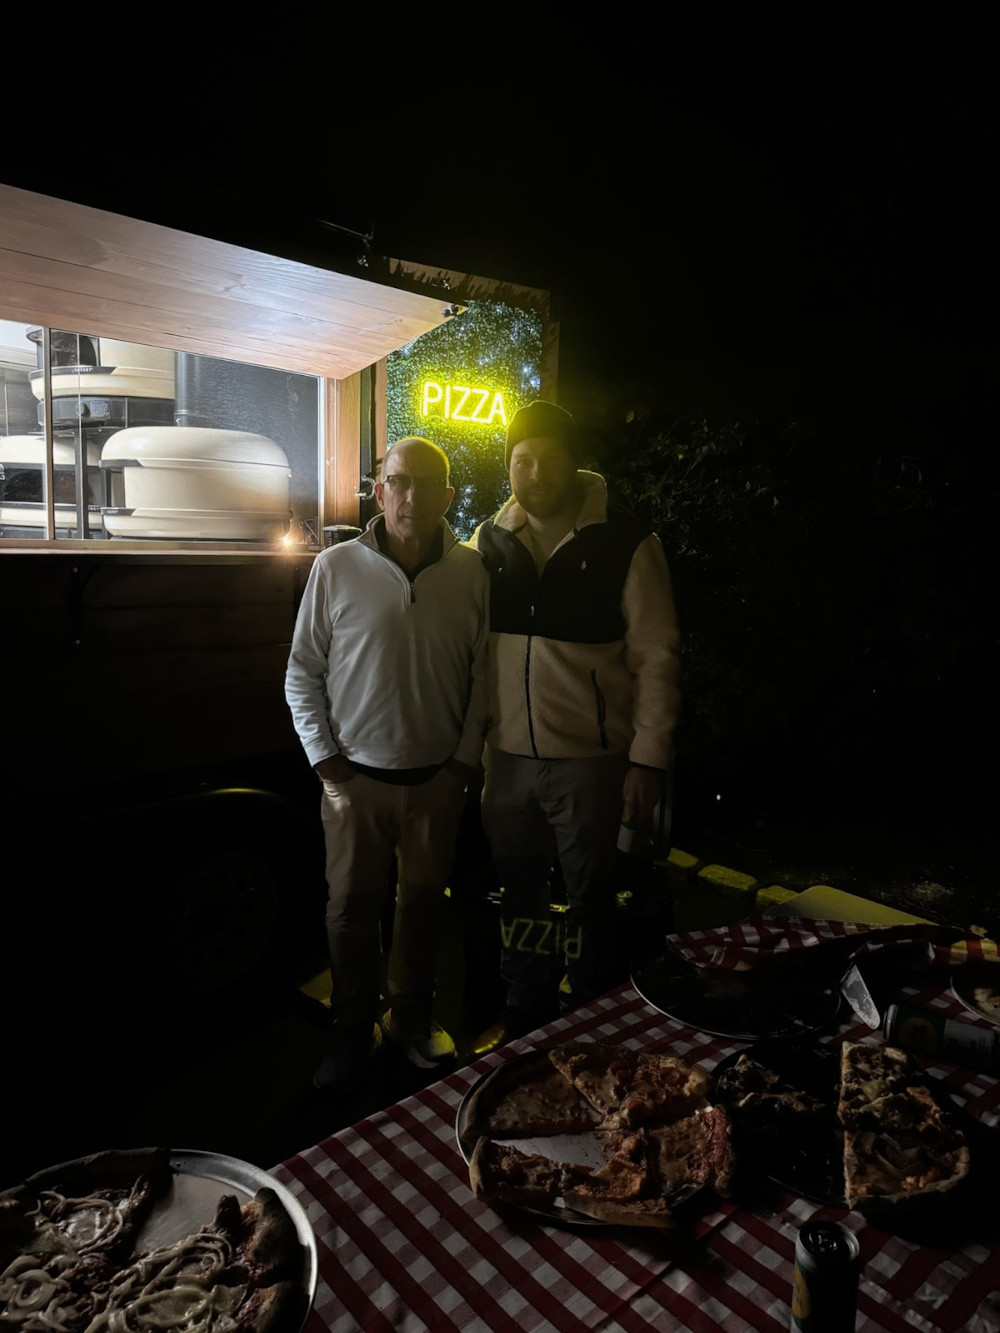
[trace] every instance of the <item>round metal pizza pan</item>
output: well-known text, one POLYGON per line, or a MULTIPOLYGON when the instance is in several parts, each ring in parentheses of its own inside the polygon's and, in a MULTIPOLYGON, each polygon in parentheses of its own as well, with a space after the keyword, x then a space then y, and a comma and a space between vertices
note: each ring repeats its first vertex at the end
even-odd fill
MULTIPOLYGON (((172 1244, 214 1220, 219 1199, 225 1193, 235 1194, 242 1206, 260 1189, 266 1187, 274 1191, 293 1223, 304 1252, 302 1282, 306 1299, 300 1330, 304 1325, 315 1298, 318 1280, 318 1253, 314 1232, 304 1209, 287 1187, 259 1167, 240 1159, 206 1151, 171 1149, 169 1159, 173 1174, 170 1186, 165 1195, 158 1200, 135 1241, 136 1251, 172 1244)), ((63 1170, 88 1159, 74 1159, 46 1169, 45 1175, 63 1170)))
POLYGON ((954 995, 967 1010, 978 1018, 982 1018, 996 1026, 1000 1026, 1000 1005, 990 1003, 990 998, 995 999, 1000 995, 1000 962, 968 962, 952 970, 951 977, 951 988, 954 995), (977 991, 984 993, 977 999, 977 991))
POLYGON ((755 985, 752 974, 697 967, 670 949, 633 963, 630 981, 637 992, 653 1009, 696 1030, 719 1036, 748 1041, 783 1038, 792 1039, 821 1030, 835 1020, 841 1003, 840 989, 834 985, 812 988, 793 986, 778 990, 755 985))

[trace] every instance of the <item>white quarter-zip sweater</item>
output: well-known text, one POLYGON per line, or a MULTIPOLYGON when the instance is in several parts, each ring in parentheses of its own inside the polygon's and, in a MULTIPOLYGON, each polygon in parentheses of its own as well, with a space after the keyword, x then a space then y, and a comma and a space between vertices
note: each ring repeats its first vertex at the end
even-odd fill
POLYGON ((412 582, 404 570, 380 550, 374 529, 385 520, 379 514, 359 538, 335 545, 316 556, 300 603, 286 672, 285 692, 295 728, 311 765, 338 753, 360 764, 383 769, 414 769, 444 763, 450 756, 472 767, 481 762, 488 703, 489 580, 480 555, 459 540, 444 519, 442 558, 418 571, 412 582))

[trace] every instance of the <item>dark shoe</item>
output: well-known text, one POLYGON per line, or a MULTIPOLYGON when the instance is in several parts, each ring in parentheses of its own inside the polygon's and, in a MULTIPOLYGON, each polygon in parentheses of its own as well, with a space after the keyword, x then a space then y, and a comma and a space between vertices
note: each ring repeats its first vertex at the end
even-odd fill
POLYGON ((512 1006, 507 1006, 498 1022, 487 1028, 474 1042, 471 1053, 475 1058, 490 1053, 508 1042, 523 1036, 550 1021, 550 1016, 512 1006))
POLYGON ((391 1008, 383 1015, 382 1026, 387 1038, 402 1048, 411 1064, 425 1070, 432 1070, 457 1057, 457 1050, 453 1039, 440 1025, 433 1021, 424 1028, 408 1032, 394 1024, 391 1008))
POLYGON ((374 1026, 370 1048, 358 1051, 357 1046, 342 1044, 331 1054, 323 1058, 313 1077, 312 1083, 315 1090, 328 1094, 346 1095, 355 1091, 360 1087, 369 1071, 371 1062, 383 1047, 383 1034, 377 1022, 374 1026))

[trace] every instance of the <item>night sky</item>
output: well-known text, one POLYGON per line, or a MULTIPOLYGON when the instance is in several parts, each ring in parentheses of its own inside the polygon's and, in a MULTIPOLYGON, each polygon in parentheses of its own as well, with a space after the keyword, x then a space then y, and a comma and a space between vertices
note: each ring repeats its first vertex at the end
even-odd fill
POLYGON ((859 418, 925 436, 959 433, 969 449, 983 411, 994 411, 996 248, 990 232, 996 138, 997 18, 987 7, 908 3, 794 11, 700 7, 697 16, 639 20, 572 34, 561 45, 534 37, 461 52, 457 64, 435 46, 412 57, 402 47, 357 87, 336 79, 312 80, 288 52, 269 71, 268 97, 233 96, 234 75, 204 83, 212 109, 176 107, 184 147, 184 203, 192 208, 259 200, 258 217, 305 229, 319 220, 371 234, 376 253, 546 288, 554 294, 561 327, 559 396, 571 410, 597 416, 656 399, 667 411, 811 418, 848 430, 859 418))
MULTIPOLYGON (((915 414, 921 401, 979 393, 994 361, 995 246, 988 233, 996 143, 995 24, 984 7, 959 9, 958 15, 919 5, 872 5, 853 25, 843 8, 797 32, 794 19, 741 32, 720 21, 711 41, 712 20, 644 47, 641 33, 612 46, 600 71, 561 63, 556 88, 496 98, 472 95, 474 110, 443 132, 441 157, 422 158, 420 131, 403 135, 403 152, 386 149, 385 174, 371 196, 376 249, 554 289, 563 330, 562 394, 570 406, 586 407, 594 377, 654 386, 682 411, 698 402, 722 409, 815 412, 852 407, 915 414)), ((455 102, 464 106, 466 84, 458 83, 455 102)), ((336 210, 333 192, 316 205, 336 210)))
MULTIPOLYGON (((426 25, 387 40, 375 32, 321 33, 309 44, 286 32, 235 32, 231 42, 190 41, 170 28, 142 58, 145 95, 137 98, 138 66, 125 86, 103 79, 97 120, 83 110, 53 169, 112 207, 282 243, 293 235, 335 253, 353 230, 370 236, 375 253, 551 290, 561 324, 560 396, 573 411, 594 412, 609 394, 618 406, 656 394, 669 409, 828 415, 864 411, 917 420, 925 403, 964 411, 974 396, 991 403, 995 387, 997 251, 990 229, 997 140, 998 11, 985 5, 881 4, 823 8, 699 6, 697 14, 590 18, 559 37, 531 32, 484 36, 426 25)), ((6 180, 46 171, 39 143, 68 127, 45 114, 30 134, 8 135, 6 180)))

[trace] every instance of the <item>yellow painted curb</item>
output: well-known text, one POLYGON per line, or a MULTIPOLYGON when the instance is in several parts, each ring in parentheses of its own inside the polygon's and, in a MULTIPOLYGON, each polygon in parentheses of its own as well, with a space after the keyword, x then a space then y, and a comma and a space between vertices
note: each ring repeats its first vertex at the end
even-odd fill
POLYGON ((755 890, 758 881, 751 876, 718 865, 708 865, 698 871, 697 877, 706 881, 724 893, 733 894, 741 894, 755 890))

